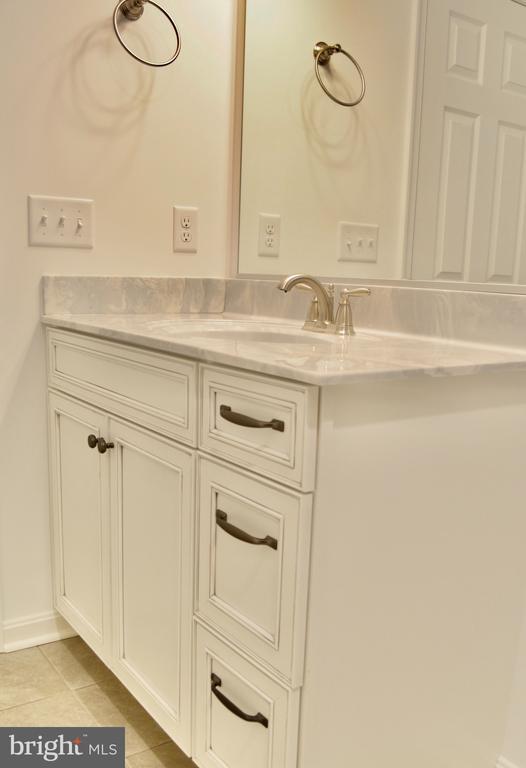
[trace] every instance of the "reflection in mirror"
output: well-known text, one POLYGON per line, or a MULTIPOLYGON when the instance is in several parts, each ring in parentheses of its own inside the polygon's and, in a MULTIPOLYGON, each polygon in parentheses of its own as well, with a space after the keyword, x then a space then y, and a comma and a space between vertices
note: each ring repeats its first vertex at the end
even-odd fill
POLYGON ((275 275, 302 271, 347 280, 413 280, 469 283, 487 290, 520 290, 526 283, 526 10, 523 0, 349 0, 291 0, 287 2, 246 0, 246 22, 239 258, 239 274, 275 275), (314 47, 322 41, 339 45, 358 62, 359 68, 337 48, 319 68, 324 90, 316 79, 314 47), (365 99, 351 109, 336 103, 357 101, 361 91, 360 66, 367 84, 365 99))

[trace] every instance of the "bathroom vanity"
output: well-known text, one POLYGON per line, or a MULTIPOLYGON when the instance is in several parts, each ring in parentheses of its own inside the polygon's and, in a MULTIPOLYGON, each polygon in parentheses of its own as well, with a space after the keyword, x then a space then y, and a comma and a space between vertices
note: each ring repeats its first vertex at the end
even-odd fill
POLYGON ((523 606, 526 565, 523 558, 526 431, 526 358, 523 352, 377 332, 340 340, 302 331, 299 323, 219 315, 144 315, 52 313, 46 313, 55 596, 59 611, 187 754, 202 768, 317 768, 324 764, 403 768, 490 765, 502 738, 523 606))

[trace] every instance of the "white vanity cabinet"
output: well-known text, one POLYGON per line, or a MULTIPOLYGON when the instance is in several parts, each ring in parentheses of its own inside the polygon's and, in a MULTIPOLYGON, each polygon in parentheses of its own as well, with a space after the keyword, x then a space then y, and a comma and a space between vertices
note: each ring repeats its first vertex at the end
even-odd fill
POLYGON ((326 765, 403 768, 492 767, 501 747, 524 608, 526 518, 524 514, 526 435, 526 371, 518 370, 481 371, 470 376, 397 376, 375 381, 366 374, 343 384, 320 387, 200 362, 52 328, 48 331, 50 436, 56 607, 200 768, 319 768, 326 765))
POLYGON ((55 597, 57 608, 184 750, 190 752, 193 585, 193 549, 195 478, 195 450, 166 436, 174 434, 189 443, 195 434, 196 364, 55 330, 48 334, 50 447, 53 524, 55 597), (141 425, 155 426, 164 436, 141 425))
POLYGON ((292 768, 296 762, 300 690, 303 678, 313 488, 316 451, 318 388, 208 365, 52 328, 48 333, 48 375, 56 607, 170 735, 200 766, 292 768))

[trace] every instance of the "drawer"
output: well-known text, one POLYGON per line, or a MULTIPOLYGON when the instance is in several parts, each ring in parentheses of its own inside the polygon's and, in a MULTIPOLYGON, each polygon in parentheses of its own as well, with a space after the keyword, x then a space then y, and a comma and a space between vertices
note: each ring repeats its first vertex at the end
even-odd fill
POLYGON ((277 670, 295 687, 302 684, 308 581, 312 498, 258 478, 220 462, 199 457, 198 578, 196 613, 236 642, 277 670))
POLYGON ((55 330, 48 330, 48 380, 50 386, 64 391, 132 421, 195 446, 197 429, 197 363, 161 353, 147 351, 114 342, 100 340, 78 334, 55 330))
POLYGON ((256 472, 307 491, 314 490, 317 427, 318 387, 295 384, 280 380, 203 365, 200 370, 201 386, 200 446, 203 450, 233 461, 256 472))
POLYGON ((195 703, 195 718, 193 759, 202 768, 295 768, 297 761, 299 691, 290 691, 198 624, 196 628, 195 703))

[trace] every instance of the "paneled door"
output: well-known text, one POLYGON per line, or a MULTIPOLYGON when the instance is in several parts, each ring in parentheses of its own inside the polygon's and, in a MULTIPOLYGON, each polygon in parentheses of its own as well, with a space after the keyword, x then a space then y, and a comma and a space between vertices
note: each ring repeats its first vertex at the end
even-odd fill
POLYGON ((526 284, 526 7, 517 0, 427 0, 428 12, 426 31, 423 105, 417 180, 415 232, 411 276, 415 279, 464 280, 477 283, 526 284))
POLYGON ((108 422, 107 416, 97 410, 52 392, 49 397, 51 482, 53 503, 54 573, 55 600, 57 609, 104 660, 108 663, 111 649, 110 630, 109 520, 109 453, 99 453, 93 441, 107 434, 108 422))
POLYGON ((112 552, 114 591, 114 666, 118 676, 183 750, 190 751, 191 723, 191 668, 193 527, 194 459, 192 451, 130 424, 110 419, 110 434, 115 447, 112 452, 112 552))

